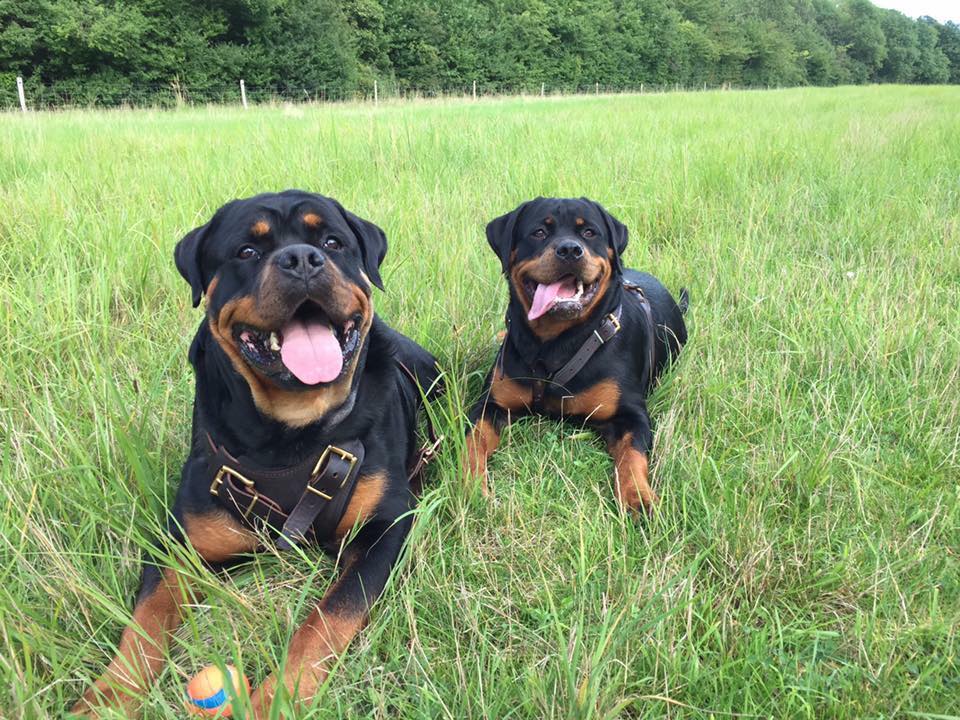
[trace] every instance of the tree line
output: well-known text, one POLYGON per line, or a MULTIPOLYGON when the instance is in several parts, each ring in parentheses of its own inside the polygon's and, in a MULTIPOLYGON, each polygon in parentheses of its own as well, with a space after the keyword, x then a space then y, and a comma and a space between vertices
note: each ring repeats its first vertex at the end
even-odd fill
POLYGON ((906 83, 960 83, 960 24, 908 18, 897 11, 881 9, 863 0, 381 0, 0 0, 0 107, 16 104, 15 77, 23 75, 30 97, 54 97, 77 104, 115 104, 172 93, 211 101, 219 92, 235 98, 237 79, 244 78, 252 93, 263 92, 284 96, 341 98, 370 93, 376 80, 381 91, 415 91, 427 94, 467 90, 475 80, 484 92, 530 91, 544 84, 553 90, 610 89, 671 85, 749 86, 824 85, 877 82, 906 83))

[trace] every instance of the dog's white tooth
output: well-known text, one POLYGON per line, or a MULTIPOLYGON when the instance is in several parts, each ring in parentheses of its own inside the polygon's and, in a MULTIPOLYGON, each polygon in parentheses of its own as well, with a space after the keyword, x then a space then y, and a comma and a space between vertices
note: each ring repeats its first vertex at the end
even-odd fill
POLYGON ((269 339, 269 343, 270 349, 276 352, 280 352, 281 348, 276 332, 271 332, 269 339))

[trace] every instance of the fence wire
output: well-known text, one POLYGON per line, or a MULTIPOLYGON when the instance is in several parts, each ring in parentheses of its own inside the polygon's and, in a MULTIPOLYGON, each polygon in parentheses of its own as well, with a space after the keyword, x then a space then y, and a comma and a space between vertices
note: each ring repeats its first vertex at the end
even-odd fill
MULTIPOLYGON (((726 90, 731 88, 728 83, 721 86, 668 84, 653 85, 644 83, 628 86, 611 86, 600 83, 558 86, 535 83, 519 86, 488 83, 440 88, 412 88, 389 83, 379 84, 375 87, 357 90, 325 85, 311 87, 289 86, 245 86, 248 105, 362 102, 385 101, 401 99, 525 96, 553 96, 628 93, 658 93, 680 91, 726 90)), ((241 105, 241 92, 239 83, 228 85, 190 86, 179 84, 155 85, 121 88, 91 88, 80 91, 68 91, 31 83, 28 79, 25 83, 26 104, 29 110, 48 110, 86 108, 171 108, 189 106, 220 105, 241 105)), ((0 88, 0 111, 15 111, 20 109, 16 85, 0 88)))

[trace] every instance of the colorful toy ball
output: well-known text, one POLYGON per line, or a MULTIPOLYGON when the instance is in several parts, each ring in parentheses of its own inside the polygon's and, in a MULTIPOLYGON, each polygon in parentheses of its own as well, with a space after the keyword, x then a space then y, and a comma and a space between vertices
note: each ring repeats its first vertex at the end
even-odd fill
POLYGON ((232 716, 231 701, 239 695, 243 687, 250 693, 249 680, 232 665, 224 665, 225 669, 229 675, 229 685, 219 667, 207 666, 195 675, 187 684, 187 708, 191 714, 211 717, 216 716, 227 718, 232 716))

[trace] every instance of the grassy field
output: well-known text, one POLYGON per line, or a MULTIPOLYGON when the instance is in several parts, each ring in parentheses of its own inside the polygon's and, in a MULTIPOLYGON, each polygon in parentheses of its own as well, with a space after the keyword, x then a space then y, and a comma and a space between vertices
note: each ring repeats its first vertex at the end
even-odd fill
MULTIPOLYGON (((407 555, 366 632, 350 647, 309 717, 582 718, 712 717, 883 718, 960 716, 960 89, 872 87, 832 89, 313 107, 0 115, 0 506, 0 717, 57 717, 102 670, 129 615, 142 550, 159 527, 187 450, 192 382, 185 351, 200 318, 172 261, 173 243, 230 198, 291 186, 328 193, 385 228, 390 242, 378 311, 441 358, 451 392, 434 410, 450 440, 432 474, 407 555), (480 375, 492 359, 507 291, 482 233, 485 221, 538 194, 588 195, 601 201, 632 229, 627 262, 692 291, 691 342, 651 405, 658 431, 653 470, 662 502, 654 519, 638 525, 615 510, 608 457, 592 433, 535 419, 513 425, 492 464, 493 502, 463 489, 458 470, 463 409, 479 393, 480 375)), ((146 699, 146 718, 181 718, 182 681, 215 658, 239 663, 258 681, 284 656, 287 638, 332 578, 332 561, 311 553, 301 557, 265 555, 224 583, 198 566, 194 570, 207 595, 178 634, 160 682, 146 699)))

